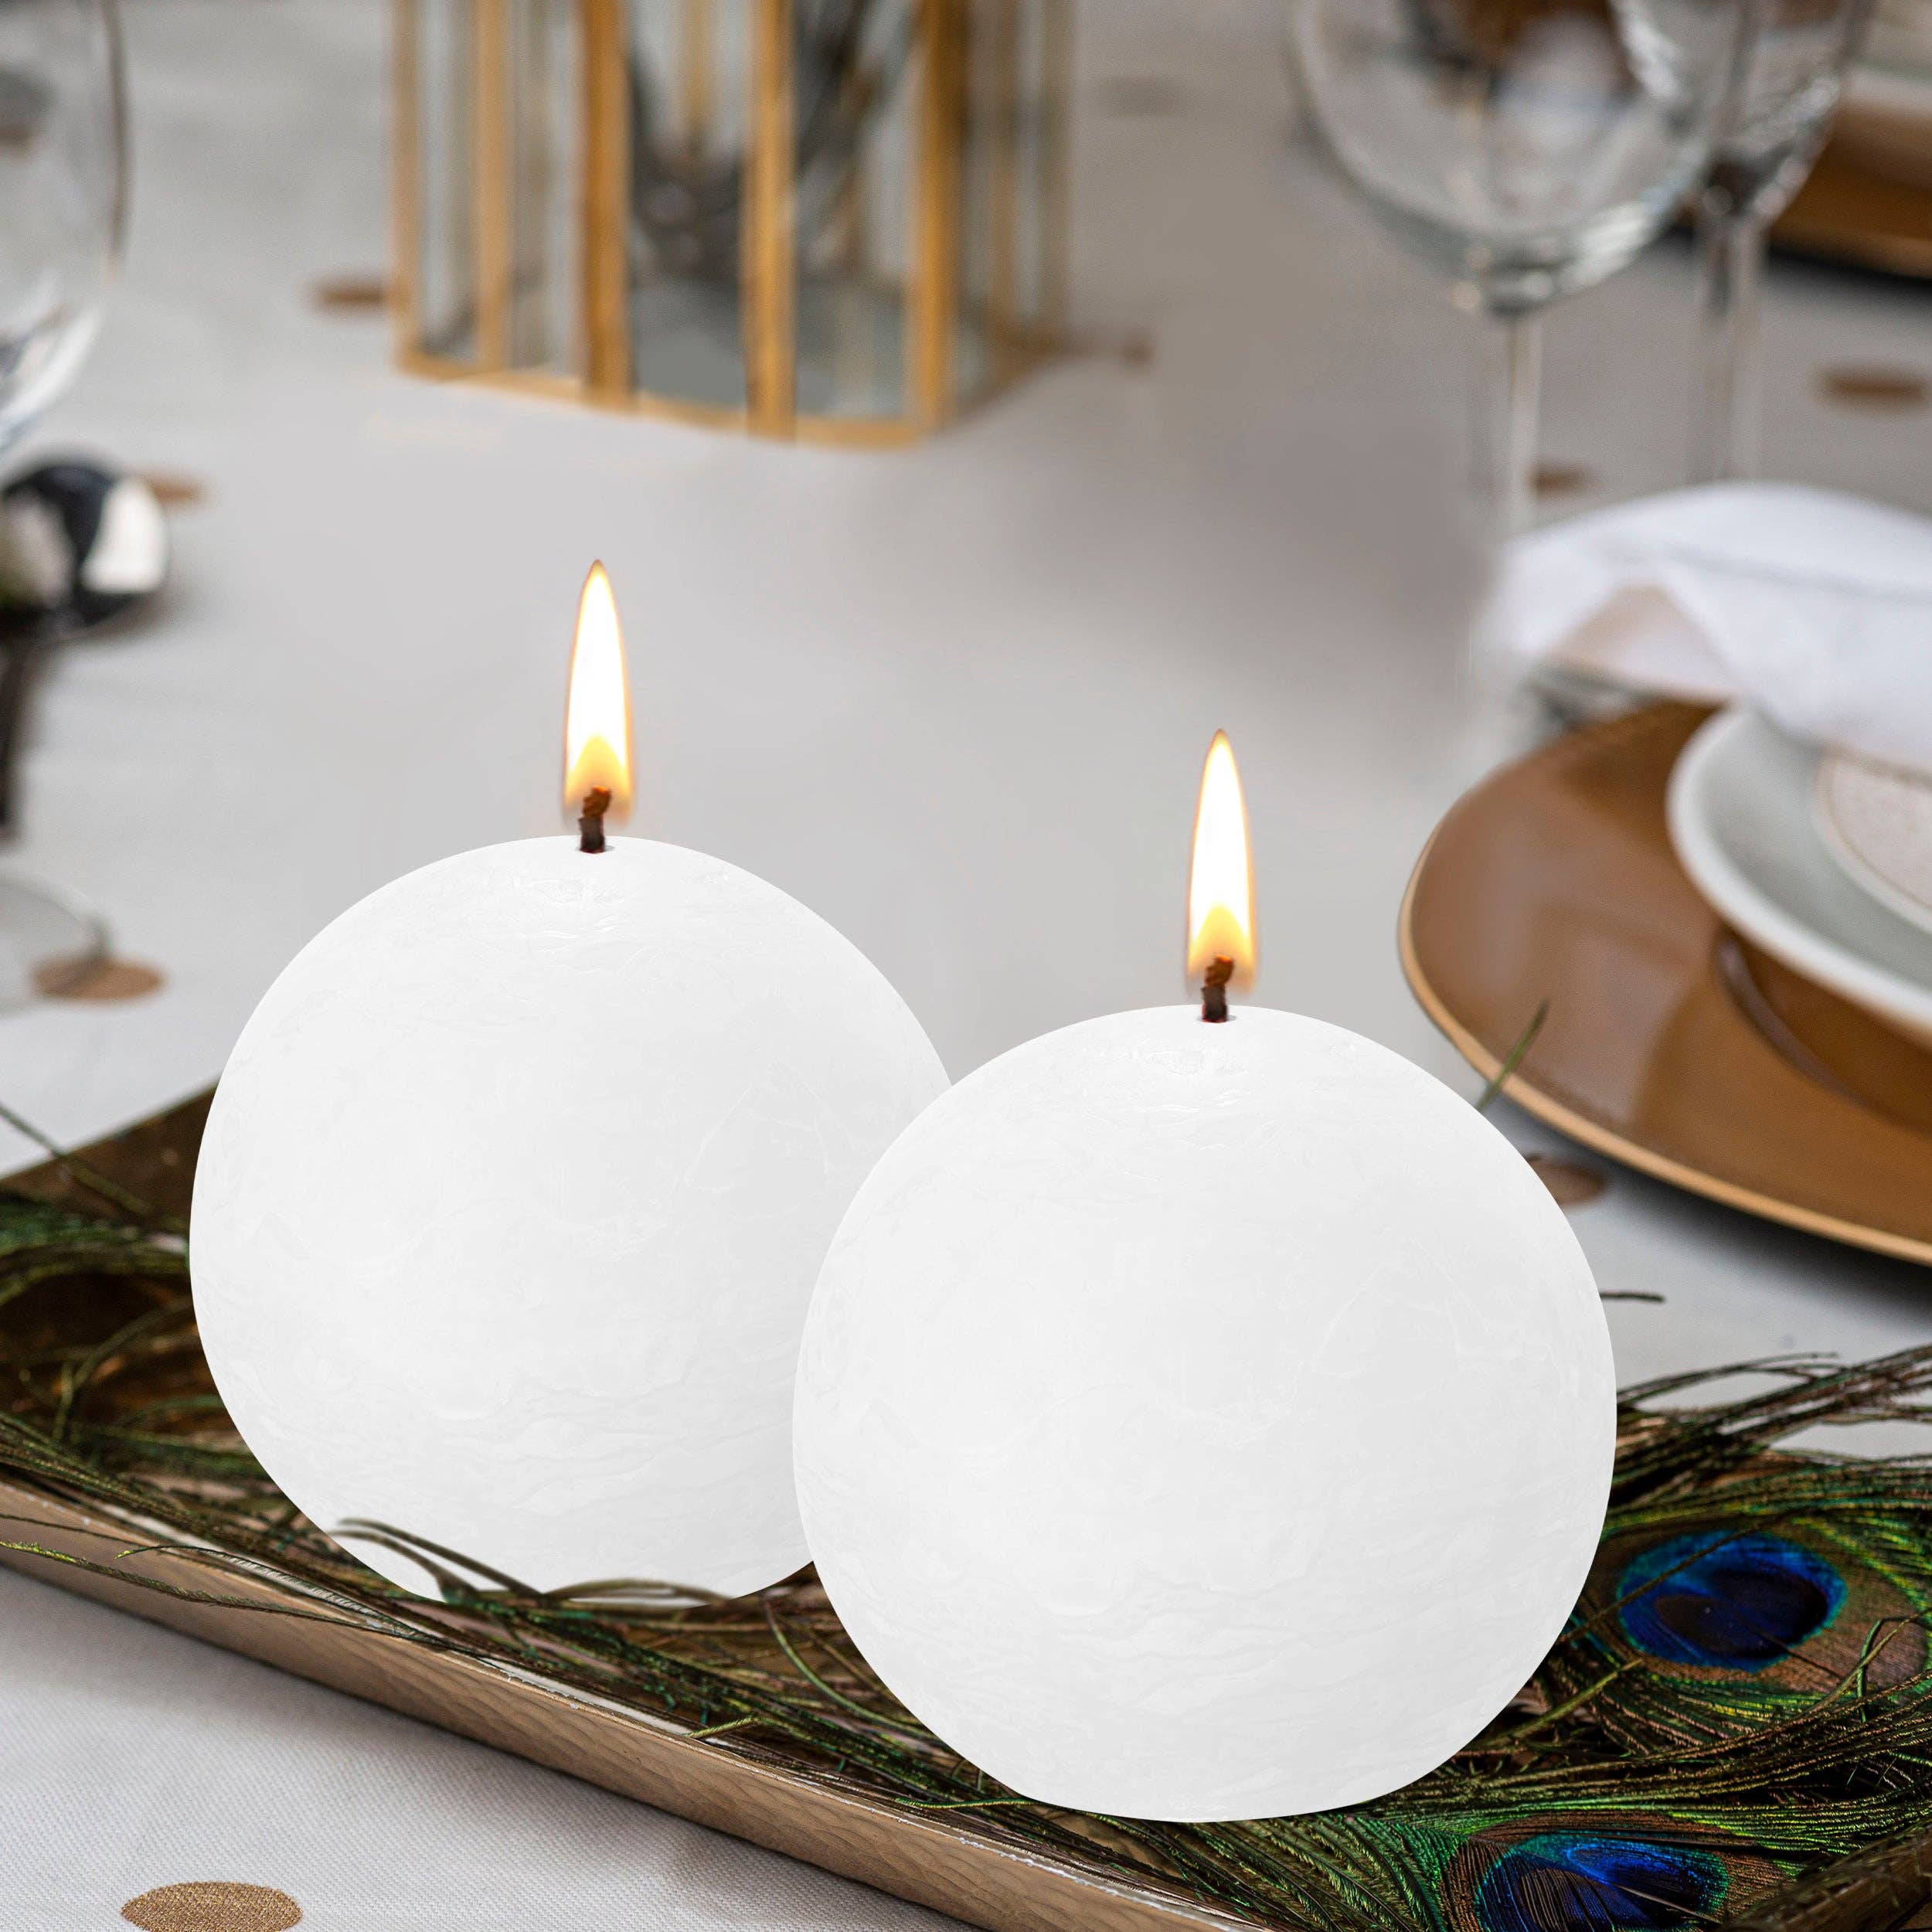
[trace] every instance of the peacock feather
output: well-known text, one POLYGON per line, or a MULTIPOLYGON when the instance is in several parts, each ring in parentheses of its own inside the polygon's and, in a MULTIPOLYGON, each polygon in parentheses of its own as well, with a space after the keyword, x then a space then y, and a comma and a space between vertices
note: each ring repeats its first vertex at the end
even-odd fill
POLYGON ((1932 1351, 1849 1369, 1811 1361, 1762 1364, 1777 1379, 1770 1391, 1719 1408, 1657 1410, 1656 1398, 1685 1393, 1689 1378, 1627 1393, 1611 1507, 1598 1560, 1565 1635, 1512 1709, 1456 1761, 1401 1794, 1327 1821, 1285 1821, 1259 1828, 1286 1845, 1335 1835, 1345 1867, 1370 1852, 1384 1873, 1385 1920, 1463 1932, 1672 1932, 1760 1915, 1791 1893, 1794 1879, 1932 1826, 1932 1711, 1925 1634, 1932 1604, 1932 1467, 1922 1458, 1859 1461, 1780 1454, 1774 1444, 1806 1428, 1913 1416, 1932 1378, 1932 1351))

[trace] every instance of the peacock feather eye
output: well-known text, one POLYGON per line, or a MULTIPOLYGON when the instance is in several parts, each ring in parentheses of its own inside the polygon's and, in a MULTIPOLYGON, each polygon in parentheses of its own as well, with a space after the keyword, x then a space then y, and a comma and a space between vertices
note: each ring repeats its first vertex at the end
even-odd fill
POLYGON ((1720 1859, 1708 1850, 1580 1831, 1556 1831, 1532 1836, 1502 1854, 1485 1871, 1475 1892, 1474 1914, 1483 1932, 1678 1932, 1715 1917, 1728 1889, 1727 1871, 1720 1859))
POLYGON ((1922 1514, 1883 1506, 1817 1510, 1815 1485, 1783 1472, 1750 1487, 1751 1506, 1727 1513, 1655 1508, 1645 1528, 1621 1528, 1607 1539, 1571 1627, 1539 1673, 1539 1694, 1553 1707, 1610 1678, 1590 1703, 1591 1721, 1624 1750, 1697 1747, 1808 1709, 1825 1691, 1855 1675, 1869 1692, 1896 1690, 1914 1681, 1927 1665, 1927 1619, 1932 1615, 1932 1546, 1922 1514))
POLYGON ((1777 1867, 1747 1842, 1689 1819, 1648 1812, 1608 1812, 1586 1804, 1486 1823, 1468 1835, 1440 1868, 1439 1923, 1445 1932, 1688 1932, 1748 1912, 1781 1883, 1777 1867))
POLYGON ((1755 1674, 1788 1657, 1835 1620, 1847 1600, 1847 1585, 1836 1567, 1823 1556, 1782 1535, 1705 1532, 1672 1538, 1643 1551, 1624 1566, 1615 1585, 1622 1633, 1634 1648, 1665 1662, 1755 1674))

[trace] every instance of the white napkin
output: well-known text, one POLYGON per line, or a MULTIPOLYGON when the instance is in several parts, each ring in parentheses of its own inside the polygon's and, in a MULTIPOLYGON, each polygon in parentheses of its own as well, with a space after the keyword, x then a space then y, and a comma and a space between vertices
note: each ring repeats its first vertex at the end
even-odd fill
POLYGON ((1845 495, 1785 485, 1733 484, 1675 491, 1577 517, 1515 539, 1505 549, 1482 628, 1492 646, 1519 663, 1547 660, 1643 689, 1700 700, 1747 699, 1791 734, 1932 774, 1932 519, 1845 495))

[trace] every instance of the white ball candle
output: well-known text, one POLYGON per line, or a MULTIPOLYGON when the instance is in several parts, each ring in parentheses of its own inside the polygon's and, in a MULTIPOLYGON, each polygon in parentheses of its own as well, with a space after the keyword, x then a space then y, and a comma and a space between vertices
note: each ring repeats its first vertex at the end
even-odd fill
POLYGON ((223 1077, 200 1156, 190 1237, 195 1300, 205 1352, 231 1417, 272 1478, 317 1525, 404 1587, 428 1587, 426 1571, 371 1526, 387 1526, 542 1590, 617 1577, 653 1578, 736 1595, 776 1581, 806 1560, 790 1471, 789 1421, 797 1342, 813 1278, 842 1213, 879 1153, 945 1083, 918 1022, 878 972, 831 927, 777 889, 728 863, 672 845, 614 838, 600 852, 549 838, 471 851, 396 880, 342 915, 298 956, 250 1019, 223 1077))
POLYGON ((1573 1607, 1597 1543, 1612 1465, 1615 1391, 1607 1335, 1590 1271, 1561 1213, 1519 1155, 1461 1097, 1392 1052, 1319 1021, 1250 1008, 1215 1026, 1191 1007, 1117 1014, 1038 1039, 982 1068, 937 1100, 883 1158, 848 1212, 815 1290, 800 1362, 794 1455, 806 1532, 821 1579, 849 1632, 895 1696, 962 1754, 1023 1795, 1117 1815, 1196 1821, 1308 1812, 1375 1798, 1431 1769, 1478 1733, 1531 1675, 1573 1607))

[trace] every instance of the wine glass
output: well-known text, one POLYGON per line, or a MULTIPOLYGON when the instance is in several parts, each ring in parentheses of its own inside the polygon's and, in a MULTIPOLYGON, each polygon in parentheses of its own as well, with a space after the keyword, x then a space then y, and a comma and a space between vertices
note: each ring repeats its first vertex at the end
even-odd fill
POLYGON ((1447 277, 1458 304, 1492 318, 1498 349, 1486 413, 1484 464, 1492 525, 1499 539, 1526 526, 1532 504, 1539 385, 1538 314, 1550 301, 1597 283, 1630 263, 1669 219, 1705 170, 1740 62, 1747 0, 1286 0, 1298 69, 1315 124, 1341 170, 1393 234, 1447 277))
POLYGON ((1699 384, 1692 422, 1691 481, 1708 482, 1750 476, 1756 467, 1757 428, 1756 348, 1758 291, 1768 229, 1801 185, 1823 144, 1841 97, 1843 74, 1870 16, 1871 0, 1756 0, 1757 15, 1736 95, 1718 137, 1709 174, 1698 198, 1696 216, 1700 346, 1699 384))
MULTIPOLYGON (((123 44, 117 0, 0 0, 0 454, 11 447, 73 382, 92 344, 121 253, 128 202, 123 44)), ((71 894, 14 876, 0 879, 0 1007, 19 1003, 89 969, 106 954, 107 935, 99 916, 71 894)), ((5 634, 4 681, 19 678, 44 641, 30 626, 5 634)), ((0 574, 32 573, 35 557, 0 556, 0 574)), ((36 528, 31 519, 9 519, 9 546, 36 528)), ((56 533, 49 529, 38 545, 43 550, 56 533)))

